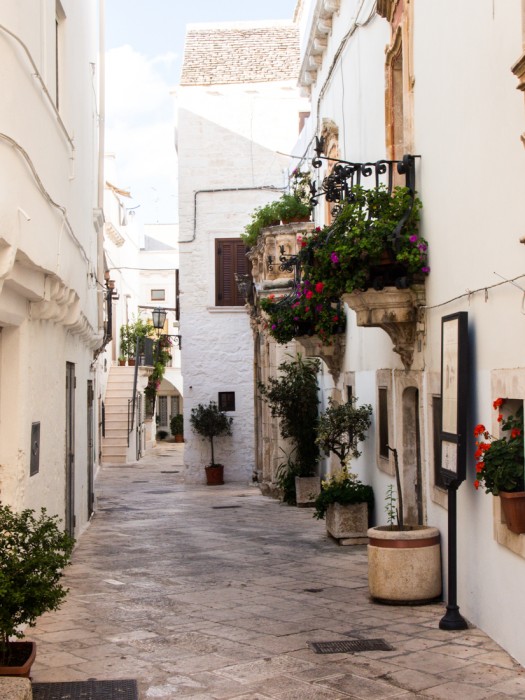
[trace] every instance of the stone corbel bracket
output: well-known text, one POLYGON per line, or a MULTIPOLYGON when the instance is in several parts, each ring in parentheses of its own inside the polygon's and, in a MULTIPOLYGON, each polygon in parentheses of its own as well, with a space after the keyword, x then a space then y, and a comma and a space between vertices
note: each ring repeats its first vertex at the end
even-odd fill
POLYGON ((44 300, 30 303, 30 320, 44 320, 62 325, 69 330, 72 334, 77 335, 92 348, 96 347, 100 340, 100 334, 96 334, 81 308, 80 300, 77 293, 55 278, 47 277, 45 283, 44 300))
POLYGON ((297 343, 302 347, 306 357, 316 357, 320 358, 325 362, 336 386, 340 373, 346 346, 346 336, 344 333, 333 337, 330 345, 323 342, 317 335, 309 336, 303 336, 296 338, 297 343))
POLYGON ((423 309, 425 302, 425 285, 414 285, 408 289, 399 289, 391 288, 380 290, 355 291, 342 297, 343 301, 356 313, 357 325, 363 327, 378 327, 383 329, 390 337, 394 345, 393 350, 400 355, 403 365, 406 370, 410 369, 413 362, 415 345, 418 334, 422 331, 424 318, 423 309))

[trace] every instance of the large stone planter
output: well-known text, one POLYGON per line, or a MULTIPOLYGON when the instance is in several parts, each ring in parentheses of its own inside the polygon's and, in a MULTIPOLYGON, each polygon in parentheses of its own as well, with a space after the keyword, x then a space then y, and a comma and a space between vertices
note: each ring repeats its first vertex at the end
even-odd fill
POLYGON ((329 505, 325 516, 327 532, 342 545, 361 544, 367 544, 368 540, 367 532, 368 526, 368 507, 366 503, 346 504, 334 503, 329 505))
POLYGON ((315 476, 313 477, 295 477, 296 499, 297 506, 302 507, 313 507, 316 497, 320 494, 321 486, 320 476, 315 476))
POLYGON ((440 538, 438 529, 434 527, 417 527, 404 531, 390 530, 387 526, 368 529, 368 568, 369 588, 372 598, 380 602, 395 604, 423 603, 432 601, 441 596, 442 588, 440 538))

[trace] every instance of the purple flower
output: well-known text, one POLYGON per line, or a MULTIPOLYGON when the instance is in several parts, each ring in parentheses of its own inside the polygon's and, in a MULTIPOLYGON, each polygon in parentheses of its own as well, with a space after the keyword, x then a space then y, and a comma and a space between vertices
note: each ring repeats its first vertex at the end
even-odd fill
POLYGON ((416 243, 418 239, 418 236, 414 234, 409 237, 410 242, 412 243, 416 243))
POLYGON ((294 319, 294 321, 298 321, 300 320, 298 316, 295 316, 294 319))
POLYGON ((322 304, 318 304, 317 306, 316 304, 316 311, 318 311, 318 312, 322 310, 323 306, 322 304))
POLYGON ((426 266, 423 266, 422 268, 422 272, 425 273, 429 273, 430 271, 430 267, 426 266))
POLYGON ((333 264, 337 264, 339 263, 339 259, 336 253, 334 252, 332 252, 330 256, 331 260, 331 261, 333 264))
POLYGON ((276 324, 272 324, 271 329, 274 330, 277 328, 276 324))
POLYGON ((427 245, 425 243, 421 243, 418 245, 418 249, 422 252, 425 252, 427 249, 427 245))

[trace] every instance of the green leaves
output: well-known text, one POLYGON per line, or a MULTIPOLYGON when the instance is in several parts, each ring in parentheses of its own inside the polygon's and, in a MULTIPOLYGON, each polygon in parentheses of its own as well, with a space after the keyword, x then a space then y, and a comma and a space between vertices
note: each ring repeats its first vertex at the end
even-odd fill
POLYGON ((209 439, 211 448, 211 465, 215 465, 214 456, 214 443, 213 441, 215 437, 232 435, 231 429, 233 418, 228 416, 218 408, 216 402, 210 401, 207 405, 203 404, 199 404, 191 410, 190 423, 193 431, 205 438, 209 439))
POLYGON ((359 443, 365 440, 366 432, 371 424, 372 407, 369 403, 357 407, 355 396, 349 402, 338 405, 330 398, 328 407, 321 415, 318 422, 316 444, 326 453, 333 452, 340 461, 341 467, 345 467, 350 457, 358 458, 361 453, 358 449, 359 443))
POLYGON ((38 617, 44 612, 57 609, 67 594, 67 590, 59 584, 63 568, 69 563, 75 540, 60 529, 58 516, 48 516, 45 509, 41 510, 39 517, 35 516, 34 511, 28 509, 16 514, 9 506, 0 505, 0 632, 2 639, 2 647, 0 653, 4 652, 10 636, 23 637, 18 627, 23 624, 34 625, 38 617))
POLYGON ((318 395, 317 375, 320 369, 320 359, 303 359, 299 353, 294 360, 282 362, 278 368, 280 375, 276 377, 270 377, 267 385, 260 383, 258 387, 261 396, 269 405, 272 416, 280 419, 280 430, 282 438, 292 438, 296 449, 295 460, 298 467, 298 476, 308 476, 314 473, 319 457, 319 449, 315 442, 317 417, 319 400, 318 395))

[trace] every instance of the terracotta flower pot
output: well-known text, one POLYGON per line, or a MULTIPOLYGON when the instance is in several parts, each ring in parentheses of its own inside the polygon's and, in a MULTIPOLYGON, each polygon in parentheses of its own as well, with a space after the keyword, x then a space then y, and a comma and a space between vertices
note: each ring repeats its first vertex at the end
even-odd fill
POLYGON ((519 534, 525 533, 525 492, 500 492, 501 506, 507 527, 510 531, 519 534))
POLYGON ((12 659, 7 665, 0 665, 0 676, 8 676, 29 677, 31 667, 35 659, 36 653, 36 642, 23 641, 19 642, 10 642, 9 645, 12 651, 12 659))
POLYGON ((216 464, 214 465, 210 465, 205 467, 207 485, 224 485, 223 474, 224 466, 221 464, 216 464))

